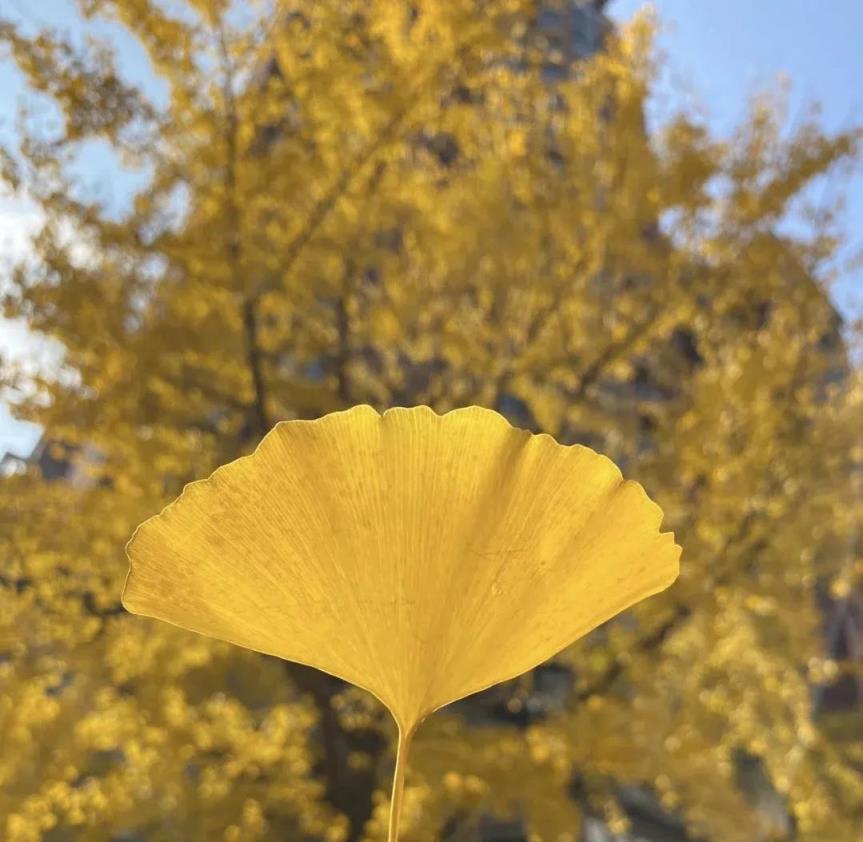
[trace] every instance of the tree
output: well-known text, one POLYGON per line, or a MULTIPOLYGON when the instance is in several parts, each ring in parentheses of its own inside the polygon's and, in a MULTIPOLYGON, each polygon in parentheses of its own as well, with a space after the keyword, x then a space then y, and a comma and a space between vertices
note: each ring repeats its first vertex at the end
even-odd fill
POLYGON ((791 234, 782 223, 807 185, 855 154, 856 132, 827 135, 812 121, 786 131, 774 103, 759 99, 737 135, 722 143, 684 113, 649 137, 642 122, 653 75, 649 20, 638 19, 590 60, 572 66, 533 2, 281 2, 240 9, 220 0, 190 0, 171 11, 153 0, 81 0, 86 16, 114 21, 138 39, 169 93, 163 105, 123 78, 109 42, 71 43, 56 31, 30 34, 5 21, 1 39, 33 90, 55 103, 64 119, 53 135, 23 127, 21 144, 4 154, 6 182, 35 200, 45 215, 32 260, 15 271, 5 309, 64 347, 63 367, 30 383, 17 412, 41 424, 80 469, 78 482, 48 482, 35 470, 1 482, 0 809, 8 840, 381 839, 394 735, 373 700, 324 676, 124 615, 118 604, 125 568, 122 547, 135 525, 193 480, 250 449, 276 420, 317 415, 354 404, 496 407, 521 426, 599 447, 641 480, 663 507, 685 550, 680 584, 556 658, 556 666, 454 706, 418 733, 403 817, 405 839, 467 838, 494 818, 516 818, 532 840, 574 840, 586 819, 622 831, 644 805, 687 834, 730 842, 768 837, 852 842, 863 813, 860 733, 833 730, 812 706, 812 687, 836 680, 849 665, 827 659, 816 592, 852 599, 859 579, 861 389, 824 290, 837 240, 831 207, 791 234), (80 145, 97 140, 151 174, 120 219, 76 188, 71 161, 80 145), (567 691, 547 691, 555 675, 567 691))

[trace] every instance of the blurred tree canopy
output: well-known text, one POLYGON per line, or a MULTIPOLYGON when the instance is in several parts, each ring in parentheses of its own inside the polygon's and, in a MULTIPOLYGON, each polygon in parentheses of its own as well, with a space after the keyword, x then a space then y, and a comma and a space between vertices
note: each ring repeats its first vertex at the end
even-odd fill
POLYGON ((408 776, 403 834, 406 841, 486 839, 508 827, 532 842, 576 842, 587 830, 623 833, 642 815, 658 817, 667 839, 857 841, 863 821, 863 714, 846 706, 840 728, 824 701, 854 666, 830 655, 825 606, 848 606, 859 595, 863 390, 826 292, 836 240, 835 207, 821 208, 792 229, 783 222, 808 185, 855 155, 856 133, 825 134, 814 119, 786 127, 778 104, 761 97, 735 136, 721 142, 684 112, 648 135, 643 115, 656 71, 648 18, 607 35, 592 58, 577 56, 561 24, 572 4, 518 0, 297 0, 236 6, 224 0, 79 0, 83 15, 124 27, 143 47, 169 94, 163 103, 124 79, 110 40, 70 41, 59 32, 29 32, 0 22, 0 39, 33 91, 55 103, 64 119, 49 132, 22 123, 20 144, 2 152, 4 182, 37 204, 45 219, 5 298, 6 313, 61 343, 63 364, 22 384, 7 366, 3 382, 21 387, 17 413, 42 425, 63 477, 54 480, 36 465, 0 481, 0 834, 8 842, 102 841, 382 840, 395 732, 372 699, 321 674, 126 615, 119 606, 128 535, 191 480, 250 450, 277 419, 312 417, 354 404, 495 407, 520 426, 606 451, 659 502, 685 551, 679 583, 524 678, 441 711, 420 730, 408 776), (73 162, 80 146, 98 140, 150 176, 119 218, 76 188, 73 162))

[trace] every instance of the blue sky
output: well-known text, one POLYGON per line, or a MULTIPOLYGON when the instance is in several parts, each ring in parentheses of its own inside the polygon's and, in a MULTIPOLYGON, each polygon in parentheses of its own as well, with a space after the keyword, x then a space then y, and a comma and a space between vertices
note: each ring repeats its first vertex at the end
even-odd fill
MULTIPOLYGON (((684 105, 701 113, 716 133, 726 134, 744 117, 748 97, 754 90, 777 89, 783 77, 790 80, 789 115, 802 116, 808 103, 820 101, 824 126, 836 130, 863 122, 863 0, 725 0, 719 3, 706 0, 653 0, 662 28, 659 44, 667 59, 651 108, 657 116, 684 105)), ((119 172, 106 150, 92 145, 82 156, 78 167, 88 190, 95 191, 113 208, 121 210, 136 176, 119 172)), ((31 28, 49 24, 76 33, 80 31, 72 0, 4 0, 3 13, 31 28)), ((0 257, 15 257, 25 252, 27 232, 39 221, 35 209, 24 200, 0 197, 0 257)), ((863 165, 843 181, 847 202, 844 224, 849 241, 841 256, 842 266, 863 250, 863 165)), ((0 59, 0 139, 8 141, 13 130, 15 109, 24 87, 9 63, 0 59)), ((103 26, 103 32, 120 41, 124 71, 158 97, 160 93, 139 47, 119 30, 103 26)), ((0 451, 28 452, 39 434, 36 428, 13 421, 0 400, 0 451)), ((0 321, 0 354, 28 363, 37 351, 22 325, 0 321)), ((834 294, 838 304, 845 313, 863 313, 863 267, 846 271, 834 294)), ((611 0, 606 10, 614 20, 624 21, 644 5, 643 0, 611 0)), ((817 191, 835 191, 840 184, 816 185, 817 191)))
MULTIPOLYGON (((726 135, 745 117, 748 98, 754 91, 779 90, 784 78, 788 85, 788 116, 792 124, 805 116, 807 106, 816 102, 821 106, 821 125, 835 131, 863 124, 863 0, 653 0, 660 24, 658 46, 667 61, 654 94, 654 110, 660 115, 682 105, 698 111, 717 134, 726 135)), ((843 190, 846 202, 843 224, 848 239, 837 266, 844 274, 833 293, 839 308, 847 314, 863 314, 863 266, 854 269, 844 268, 863 252, 863 162, 849 178, 837 178, 815 185, 810 197, 818 203, 843 190)), ((644 0, 610 0, 606 11, 615 21, 624 22, 645 5, 644 0)))

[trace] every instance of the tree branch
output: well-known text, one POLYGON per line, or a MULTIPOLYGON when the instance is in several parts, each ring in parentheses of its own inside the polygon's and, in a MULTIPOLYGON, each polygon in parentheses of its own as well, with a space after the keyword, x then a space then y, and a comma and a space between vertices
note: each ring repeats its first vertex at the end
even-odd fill
POLYGON ((351 292, 350 285, 353 268, 351 259, 347 258, 342 292, 336 303, 336 323, 338 339, 336 359, 337 393, 341 402, 346 406, 351 403, 351 388, 348 367, 351 353, 350 342, 351 327, 348 309, 348 298, 351 292))
POLYGON ((258 342, 258 328, 256 308, 257 296, 246 291, 242 271, 241 218, 237 197, 238 129, 238 117, 234 89, 234 70, 228 49, 221 21, 217 30, 224 77, 223 85, 224 101, 226 112, 226 161, 224 177, 226 212, 228 220, 227 243, 227 257, 235 290, 239 292, 242 300, 242 318, 247 361, 253 388, 252 426, 255 437, 260 438, 271 428, 271 421, 267 408, 267 394, 261 354, 258 342))

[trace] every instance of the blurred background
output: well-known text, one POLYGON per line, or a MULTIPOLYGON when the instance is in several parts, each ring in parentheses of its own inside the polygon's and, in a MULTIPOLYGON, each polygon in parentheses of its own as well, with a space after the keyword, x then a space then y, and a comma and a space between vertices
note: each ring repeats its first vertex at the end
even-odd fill
POLYGON ((660 3, 652 11, 631 0, 5 0, 0 7, 0 296, 0 838, 6 842, 382 841, 393 765, 394 728, 373 698, 328 676, 126 614, 119 603, 128 536, 190 481, 251 450, 276 420, 315 417, 353 404, 495 407, 517 425, 606 452, 658 500, 684 551, 680 581, 525 676, 441 710, 420 729, 408 774, 403 839, 427 842, 858 842, 863 836, 863 436, 861 361, 863 182, 858 161, 862 14, 857 2, 660 3))

